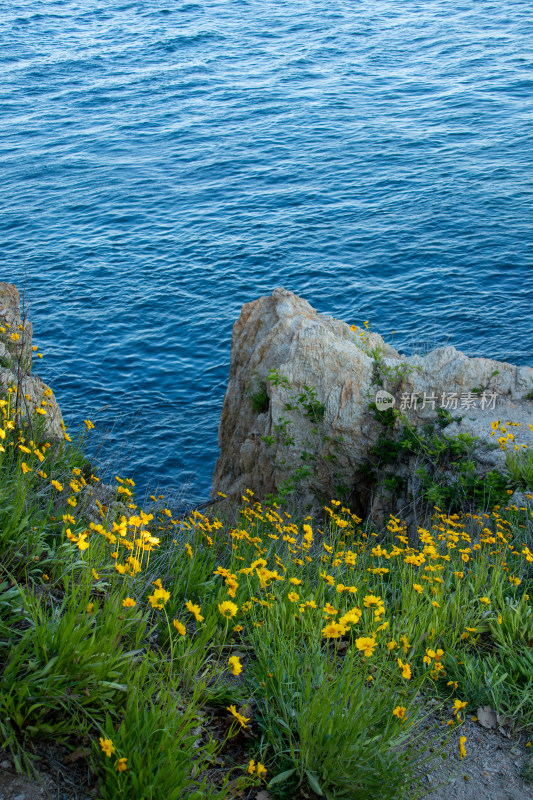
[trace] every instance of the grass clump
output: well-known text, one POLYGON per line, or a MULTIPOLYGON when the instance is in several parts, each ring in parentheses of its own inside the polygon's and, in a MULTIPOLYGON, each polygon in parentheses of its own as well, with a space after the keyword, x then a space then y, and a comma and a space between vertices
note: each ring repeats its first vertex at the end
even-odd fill
POLYGON ((394 435, 381 435, 370 451, 371 459, 364 467, 365 474, 381 484, 395 495, 404 497, 409 477, 417 476, 416 491, 412 491, 409 500, 423 506, 446 508, 451 513, 462 512, 466 509, 484 508, 505 503, 510 489, 524 485, 523 474, 528 457, 518 458, 508 455, 508 465, 516 461, 516 467, 503 472, 492 470, 483 475, 479 472, 474 455, 478 442, 477 438, 465 433, 448 435, 442 431, 455 419, 445 410, 435 421, 417 429, 407 423, 394 435), (397 474, 397 469, 403 469, 402 475, 397 474))
POLYGON ((269 407, 269 398, 265 384, 261 384, 257 390, 251 395, 253 411, 257 414, 263 413, 267 411, 269 407))
POLYGON ((521 488, 530 490, 533 489, 533 450, 524 451, 507 454, 506 461, 507 468, 514 482, 521 488))

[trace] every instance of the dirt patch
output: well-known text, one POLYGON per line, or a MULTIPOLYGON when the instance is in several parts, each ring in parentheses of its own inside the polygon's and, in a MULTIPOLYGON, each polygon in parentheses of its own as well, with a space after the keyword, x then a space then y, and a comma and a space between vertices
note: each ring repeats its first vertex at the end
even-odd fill
MULTIPOLYGON (((487 730, 477 723, 468 718, 462 726, 454 730, 444 749, 447 758, 436 763, 424 778, 427 785, 427 794, 423 794, 423 800, 526 800, 533 799, 533 746, 526 746, 529 739, 523 735, 509 738, 496 730, 487 730), (460 759, 459 742, 461 735, 467 737, 464 745, 466 752, 465 759, 460 759)), ((435 736, 435 730, 432 725, 431 733, 435 736)))
POLYGON ((0 800, 91 800, 94 796, 94 779, 81 747, 73 753, 64 747, 44 744, 36 749, 36 776, 31 778, 24 775, 17 774, 12 760, 6 752, 0 749, 0 800))

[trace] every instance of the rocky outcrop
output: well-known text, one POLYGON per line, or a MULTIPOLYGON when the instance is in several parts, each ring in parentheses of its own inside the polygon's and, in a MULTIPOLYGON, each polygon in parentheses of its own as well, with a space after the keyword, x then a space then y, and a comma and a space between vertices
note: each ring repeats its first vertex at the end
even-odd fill
MULTIPOLYGON (((514 430, 518 442, 533 445, 533 432, 527 425, 533 421, 533 369, 481 358, 469 358, 452 347, 439 348, 424 356, 403 356, 377 334, 318 313, 306 301, 280 287, 270 295, 245 305, 233 329, 230 374, 219 427, 220 456, 214 471, 213 494, 221 492, 236 500, 249 488, 262 498, 292 484, 307 504, 342 493, 363 513, 380 506, 367 464, 375 462, 375 443, 395 436, 406 423, 416 431, 437 420, 446 425, 446 436, 456 436, 461 433, 476 437, 475 458, 478 474, 504 467, 505 456, 490 425, 498 420, 520 423, 514 430)), ((415 464, 405 463, 406 482, 415 464)))
POLYGON ((35 411, 38 407, 47 413, 38 415, 43 421, 45 434, 52 438, 63 438, 63 422, 61 412, 52 390, 38 377, 31 374, 32 364, 32 324, 21 316, 19 292, 15 286, 4 282, 0 282, 0 392, 4 393, 11 387, 16 387, 15 404, 21 417, 36 418, 35 411))

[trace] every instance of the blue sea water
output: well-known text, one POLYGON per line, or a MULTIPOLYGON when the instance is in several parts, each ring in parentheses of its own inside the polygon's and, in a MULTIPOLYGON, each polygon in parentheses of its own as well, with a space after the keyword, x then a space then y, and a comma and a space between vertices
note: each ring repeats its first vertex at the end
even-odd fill
POLYGON ((192 475, 189 497, 207 498, 217 451, 217 427, 228 373, 231 329, 242 304, 283 285, 306 298, 319 310, 353 323, 365 320, 401 348, 451 343, 468 354, 532 364, 533 236, 533 15, 530 2, 473 0, 212 0, 208 3, 185 0, 12 0, 0 3, 0 248, 3 279, 26 288, 38 344, 46 355, 36 368, 53 386, 67 420, 75 424, 90 416, 107 435, 100 453, 144 488, 179 487, 192 475))

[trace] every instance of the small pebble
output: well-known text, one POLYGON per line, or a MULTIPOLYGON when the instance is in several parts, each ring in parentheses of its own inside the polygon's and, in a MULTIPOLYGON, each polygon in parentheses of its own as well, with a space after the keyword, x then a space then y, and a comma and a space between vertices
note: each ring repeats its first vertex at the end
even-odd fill
POLYGON ((0 768, 3 769, 10 769, 12 765, 11 766, 11 762, 8 760, 4 760, 0 762, 0 768))
POLYGON ((26 795, 23 793, 21 793, 12 798, 12 800, 26 800, 26 795))

